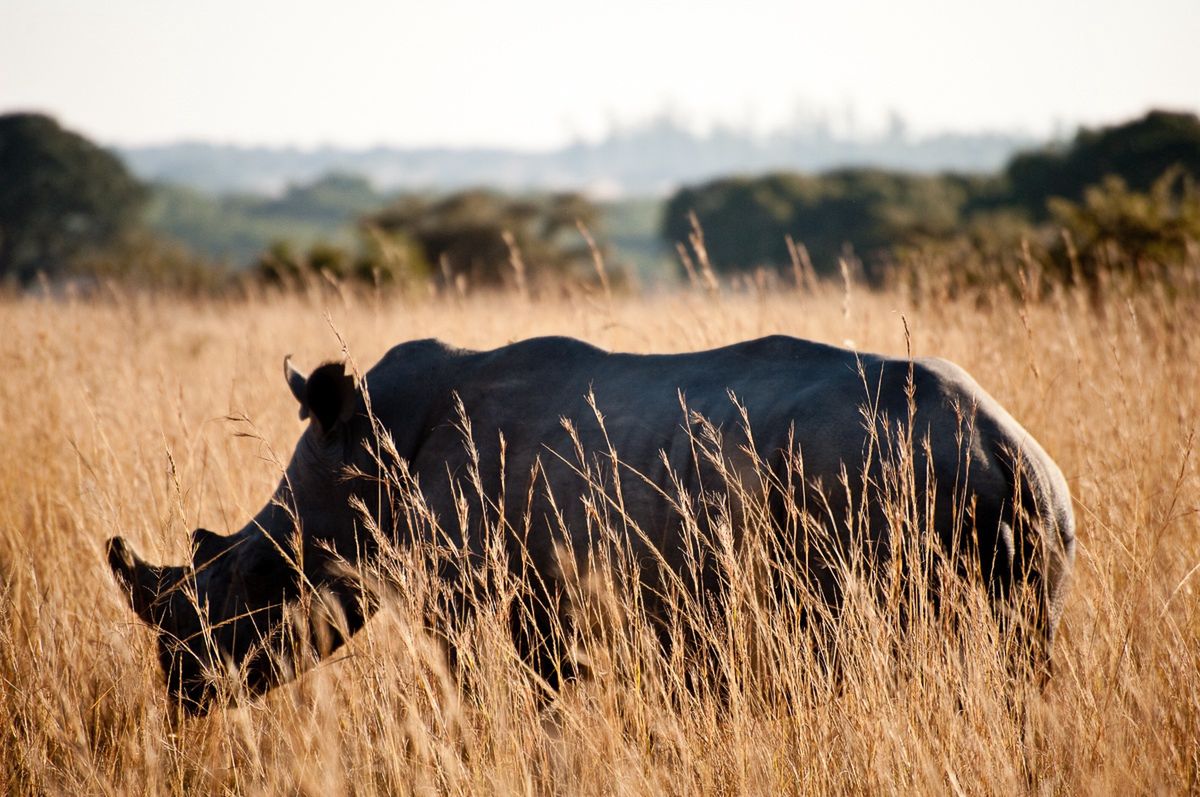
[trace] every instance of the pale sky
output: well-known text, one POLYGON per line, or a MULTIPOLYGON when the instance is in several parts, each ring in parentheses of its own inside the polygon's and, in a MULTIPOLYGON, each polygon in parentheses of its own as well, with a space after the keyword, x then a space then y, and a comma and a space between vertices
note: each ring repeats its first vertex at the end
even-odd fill
POLYGON ((1122 120, 1153 106, 1200 111, 1200 0, 1004 0, 829 0, 820 4, 763 0, 715 3, 614 0, 586 3, 505 0, 494 3, 231 0, 0 0, 0 112, 31 108, 54 114, 65 124, 107 144, 146 144, 193 138, 240 144, 489 145, 540 148, 603 135, 613 124, 641 121, 669 108, 698 129, 719 122, 765 129, 793 120, 799 111, 826 111, 841 125, 852 107, 859 131, 879 126, 891 109, 903 114, 915 132, 1013 130, 1045 135, 1055 128, 1122 120))

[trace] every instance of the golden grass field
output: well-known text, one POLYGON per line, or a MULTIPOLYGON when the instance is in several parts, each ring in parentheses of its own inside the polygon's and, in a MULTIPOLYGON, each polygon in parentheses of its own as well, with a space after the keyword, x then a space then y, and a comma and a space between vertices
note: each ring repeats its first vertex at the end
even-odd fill
POLYGON ((1133 292, 1051 289, 1023 300, 1001 291, 957 297, 829 285, 801 292, 782 286, 607 297, 603 294, 378 296, 314 289, 302 295, 230 299, 193 299, 108 292, 90 300, 0 298, 0 794, 450 794, 541 793, 588 794, 1156 794, 1200 791, 1200 483, 1195 438, 1200 408, 1200 309, 1195 288, 1166 285, 1133 292), (431 335, 465 347, 488 347, 549 332, 574 335, 604 347, 639 352, 701 349, 778 332, 887 353, 943 356, 967 368, 1041 443, 1066 473, 1074 497, 1079 539, 1074 580, 1055 650, 1056 674, 1044 691, 1006 685, 1003 670, 969 642, 963 660, 931 634, 858 646, 837 683, 800 679, 811 655, 768 617, 764 625, 787 700, 767 689, 728 701, 671 697, 652 661, 570 685, 546 707, 539 704, 504 640, 502 625, 483 616, 468 656, 478 677, 466 692, 448 686, 436 653, 401 600, 384 610, 334 659, 256 702, 190 720, 180 718, 166 700, 150 630, 134 618, 104 562, 104 539, 122 533, 152 562, 183 561, 193 527, 235 531, 267 500, 302 428, 280 371, 283 354, 307 368, 347 351, 364 370, 393 343, 431 335))

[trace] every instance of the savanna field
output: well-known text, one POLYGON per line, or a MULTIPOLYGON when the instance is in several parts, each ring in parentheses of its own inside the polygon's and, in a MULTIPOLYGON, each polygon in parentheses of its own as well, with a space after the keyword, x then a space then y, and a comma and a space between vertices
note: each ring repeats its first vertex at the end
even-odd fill
POLYGON ((104 290, 89 298, 5 296, 0 305, 0 792, 15 794, 1167 794, 1200 790, 1200 484, 1195 437, 1200 416, 1200 291, 1191 279, 1064 289, 1031 277, 1020 290, 937 291, 834 283, 795 288, 785 281, 640 294, 601 291, 379 294, 315 285, 308 292, 200 299, 104 290), (1079 537, 1074 579, 1054 652, 1055 674, 1045 688, 1016 684, 969 630, 960 646, 919 628, 901 635, 868 604, 852 607, 842 675, 824 675, 789 622, 759 608, 731 618, 719 668, 747 675, 730 696, 677 688, 684 663, 657 660, 641 646, 637 621, 616 622, 591 651, 594 674, 544 701, 515 660, 500 613, 482 609, 464 653, 471 687, 457 690, 418 619, 419 598, 402 589, 346 647, 298 680, 259 700, 198 719, 184 719, 165 698, 152 633, 131 613, 104 560, 104 540, 123 534, 153 563, 181 562, 198 525, 224 533, 240 528, 268 499, 303 427, 281 372, 285 353, 306 368, 346 355, 363 372, 396 342, 433 336, 466 348, 489 348, 536 335, 569 334, 609 349, 643 352, 697 351, 775 332, 890 354, 945 357, 963 366, 1037 438, 1065 472, 1072 493, 1079 537))

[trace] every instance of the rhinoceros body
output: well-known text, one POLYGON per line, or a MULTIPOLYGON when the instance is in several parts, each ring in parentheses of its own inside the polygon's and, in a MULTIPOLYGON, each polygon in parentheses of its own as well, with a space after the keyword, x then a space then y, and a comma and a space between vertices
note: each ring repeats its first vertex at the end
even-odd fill
MULTIPOLYGON (((888 462, 906 461, 916 493, 929 497, 930 521, 943 551, 970 552, 972 568, 999 607, 1029 594, 1023 621, 1040 655, 1048 655, 1073 559, 1074 525, 1068 490, 1060 470, 1025 430, 961 368, 939 359, 893 359, 776 335, 709 351, 669 355, 614 354, 570 338, 536 338, 484 352, 460 350, 430 339, 397 345, 356 385, 339 364, 320 367, 308 379, 289 369, 289 382, 309 422, 275 497, 248 525, 228 537, 197 529, 192 564, 177 568, 146 565, 120 537, 109 542, 109 561, 143 619, 160 629, 161 661, 171 694, 190 710, 203 711, 211 696, 206 675, 219 660, 241 665, 251 692, 265 691, 283 678, 262 644, 305 582, 337 597, 344 615, 334 646, 364 623, 370 610, 330 565, 334 557, 361 564, 375 553, 379 537, 364 533, 363 507, 391 543, 437 543, 445 552, 440 573, 449 582, 464 578, 484 556, 490 532, 499 529, 513 574, 538 583, 544 599, 533 602, 535 638, 562 569, 563 550, 580 553, 595 545, 602 525, 644 562, 645 604, 653 614, 661 573, 674 570, 717 592, 721 577, 687 543, 724 525, 738 537, 742 524, 736 496, 759 494, 786 551, 816 594, 835 607, 840 599, 837 560, 851 554, 876 565, 888 556, 900 528, 883 511, 888 462), (380 431, 391 438, 390 456, 423 498, 421 511, 380 498, 380 431), (908 460, 893 450, 911 432, 908 460), (813 525, 827 531, 820 546, 810 542, 813 525)), ((562 670, 527 633, 516 633, 519 648, 549 681, 562 670)))

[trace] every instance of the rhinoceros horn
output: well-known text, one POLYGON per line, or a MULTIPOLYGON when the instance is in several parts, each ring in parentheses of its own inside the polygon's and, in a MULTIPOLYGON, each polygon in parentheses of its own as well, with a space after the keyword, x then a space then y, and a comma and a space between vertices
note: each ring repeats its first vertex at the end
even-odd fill
POLYGON ((165 590, 177 584, 184 574, 184 568, 152 566, 139 557, 130 544, 121 537, 114 537, 107 542, 107 557, 109 565, 117 579, 128 592, 132 608, 145 622, 161 626, 168 603, 161 599, 165 590))

